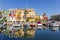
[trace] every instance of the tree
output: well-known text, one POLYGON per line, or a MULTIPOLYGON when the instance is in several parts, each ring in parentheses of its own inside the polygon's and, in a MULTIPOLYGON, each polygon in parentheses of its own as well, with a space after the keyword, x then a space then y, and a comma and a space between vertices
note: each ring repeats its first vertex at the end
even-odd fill
POLYGON ((27 15, 27 10, 26 11, 25 9, 24 14, 27 15))
POLYGON ((53 17, 52 15, 50 19, 60 21, 60 17, 59 19, 60 16, 58 15, 53 15, 53 17))
POLYGON ((3 21, 6 22, 7 22, 7 21, 6 17, 3 17, 3 21))

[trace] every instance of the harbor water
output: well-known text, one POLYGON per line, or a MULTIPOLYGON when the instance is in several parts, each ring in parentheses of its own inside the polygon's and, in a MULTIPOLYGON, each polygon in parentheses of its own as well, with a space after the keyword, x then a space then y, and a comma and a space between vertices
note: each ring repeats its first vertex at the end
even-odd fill
POLYGON ((60 30, 55 30, 57 31, 50 30, 49 28, 41 29, 37 29, 36 27, 35 32, 36 30, 35 35, 34 37, 29 37, 31 38, 27 37, 17 37, 19 38, 11 37, 6 36, 8 35, 0 34, 0 40, 60 40, 60 30))

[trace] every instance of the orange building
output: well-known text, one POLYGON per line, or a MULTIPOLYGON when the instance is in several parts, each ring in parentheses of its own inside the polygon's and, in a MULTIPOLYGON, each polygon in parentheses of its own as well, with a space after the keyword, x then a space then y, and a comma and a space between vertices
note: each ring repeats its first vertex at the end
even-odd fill
POLYGON ((43 20, 48 20, 48 17, 44 12, 43 16, 43 20))

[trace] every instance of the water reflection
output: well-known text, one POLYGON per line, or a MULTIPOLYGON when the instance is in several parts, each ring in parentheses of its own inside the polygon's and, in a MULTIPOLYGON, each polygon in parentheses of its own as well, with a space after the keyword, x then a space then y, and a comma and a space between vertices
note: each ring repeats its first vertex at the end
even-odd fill
POLYGON ((54 32, 60 29, 59 25, 58 27, 56 26, 52 26, 48 28, 53 32, 54 32))
POLYGON ((34 29, 29 29, 31 28, 27 29, 27 34, 26 32, 27 36, 25 38, 24 36, 22 37, 15 38, 17 37, 13 38, 15 37, 9 37, 6 35, 2 37, 6 40, 8 39, 9 40, 9 39, 12 40, 10 39, 17 40, 60 40, 60 30, 59 32, 60 28, 60 27, 54 27, 50 26, 52 27, 48 26, 49 27, 44 26, 43 28, 39 29, 38 28, 34 29), (31 37, 31 35, 32 35, 32 36, 31 37))

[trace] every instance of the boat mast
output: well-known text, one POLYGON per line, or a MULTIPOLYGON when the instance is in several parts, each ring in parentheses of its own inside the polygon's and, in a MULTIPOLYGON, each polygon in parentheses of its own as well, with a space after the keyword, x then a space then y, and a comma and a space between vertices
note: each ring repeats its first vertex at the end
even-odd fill
POLYGON ((26 0, 26 9, 28 9, 28 1, 26 0))

